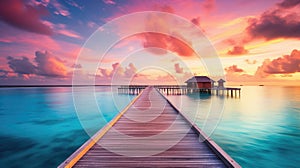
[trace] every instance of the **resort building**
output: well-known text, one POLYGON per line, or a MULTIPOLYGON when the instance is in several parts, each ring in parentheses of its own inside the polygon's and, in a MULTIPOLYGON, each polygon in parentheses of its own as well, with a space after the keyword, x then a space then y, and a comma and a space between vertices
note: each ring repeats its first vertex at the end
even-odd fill
POLYGON ((209 89, 213 88, 214 84, 215 81, 206 76, 195 76, 191 78, 186 81, 185 83, 187 83, 187 88, 190 88, 209 89))
POLYGON ((224 85, 224 84, 226 81, 222 79, 221 79, 217 81, 218 83, 218 88, 225 88, 224 85))

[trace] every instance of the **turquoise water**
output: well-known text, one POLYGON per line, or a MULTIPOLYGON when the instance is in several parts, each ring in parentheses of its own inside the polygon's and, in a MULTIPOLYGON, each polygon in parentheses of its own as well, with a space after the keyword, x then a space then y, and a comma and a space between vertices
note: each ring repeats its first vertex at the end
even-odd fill
MULTIPOLYGON (((47 88, 40 87, 36 88, 0 88, 0 145, 0 167, 56 167, 62 162, 89 138, 83 127, 90 133, 93 134, 104 125, 118 113, 118 108, 122 108, 129 103, 133 97, 125 95, 112 94, 109 87, 97 87, 95 96, 102 113, 94 109, 87 109, 82 119, 84 123, 90 123, 82 126, 79 121, 73 104, 72 89, 67 87, 63 88, 47 88), (118 107, 114 104, 116 99, 123 103, 118 103, 118 107)), ((80 88, 76 88, 76 92, 84 96, 89 93, 90 89, 84 87, 80 88)), ((88 107, 90 102, 82 98, 82 103, 88 107)))
MULTIPOLYGON (((101 109, 101 115, 97 109, 90 109, 90 100, 85 98, 91 89, 84 87, 76 89, 76 95, 80 95, 80 105, 87 108, 84 114, 80 114, 81 120, 84 124, 84 129, 79 122, 72 97, 72 88, 0 88, 0 145, 0 167, 56 167, 89 138, 86 131, 91 134, 99 129, 129 103, 133 96, 119 95, 111 92, 110 87, 96 87, 95 98, 101 109)), ((300 160, 300 87, 275 87, 267 86, 261 87, 243 86, 241 98, 236 98, 217 96, 174 96, 168 96, 177 105, 184 105, 183 110, 187 115, 199 105, 199 112, 196 123, 202 128, 207 118, 207 111, 225 108, 222 113, 210 112, 217 118, 222 118, 216 124, 211 136, 225 151, 244 167, 298 167, 300 160)))
MULTIPOLYGON (((221 118, 211 135, 212 139, 243 167, 271 167, 275 168, 286 167, 299 167, 300 161, 300 87, 258 86, 242 86, 242 93, 240 98, 233 98, 225 96, 200 96, 200 99, 195 96, 169 96, 169 99, 177 105, 182 102, 181 109, 187 114, 196 108, 190 108, 199 105, 199 112, 196 122, 203 129, 203 121, 207 120, 207 112, 209 108, 214 108, 217 106, 223 106, 224 110, 220 112, 221 118)), ((211 132, 207 132, 209 135, 211 132)))

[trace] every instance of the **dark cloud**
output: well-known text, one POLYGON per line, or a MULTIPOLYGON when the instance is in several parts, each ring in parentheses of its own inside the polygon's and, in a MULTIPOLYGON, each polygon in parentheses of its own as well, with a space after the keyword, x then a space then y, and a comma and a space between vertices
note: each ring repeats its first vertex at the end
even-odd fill
POLYGON ((0 78, 7 78, 9 72, 5 70, 0 69, 0 78))
POLYGON ((21 75, 38 75, 48 77, 64 77, 68 75, 64 62, 52 55, 46 51, 44 53, 40 51, 36 51, 35 55, 35 59, 36 65, 35 65, 26 57, 22 57, 22 59, 15 58, 11 57, 7 57, 9 67, 13 70, 14 73, 21 75))
POLYGON ((20 59, 11 57, 10 55, 9 57, 7 57, 9 67, 16 73, 20 75, 27 74, 27 75, 30 74, 35 74, 37 71, 37 67, 31 63, 27 57, 23 57, 20 59))
POLYGON ((300 72, 300 50, 293 50, 290 55, 286 55, 272 60, 268 59, 265 60, 261 66, 257 68, 256 75, 263 77, 265 77, 271 74, 288 74, 293 73, 300 72))
POLYGON ((244 72, 244 70, 240 68, 237 67, 237 65, 234 65, 230 66, 226 68, 225 69, 226 72, 229 73, 240 73, 244 72))
POLYGON ((300 0, 285 0, 282 2, 277 4, 279 7, 284 8, 292 8, 299 4, 300 4, 300 0))
POLYGON ((300 38, 300 13, 296 10, 290 10, 287 8, 292 8, 300 3, 299 0, 298 1, 292 0, 286 0, 276 5, 276 7, 263 13, 258 17, 254 18, 250 18, 248 21, 248 25, 246 29, 247 34, 250 36, 250 39, 261 38, 268 40, 279 38, 300 38))
POLYGON ((227 54, 230 55, 242 55, 247 54, 250 52, 243 47, 245 46, 234 46, 233 49, 228 51, 227 54))
POLYGON ((174 66, 176 73, 182 74, 183 72, 183 68, 179 66, 181 65, 179 63, 175 63, 177 64, 174 64, 174 66))
POLYGON ((129 63, 128 67, 125 68, 125 76, 128 77, 133 77, 131 76, 136 75, 137 69, 133 63, 129 63))
POLYGON ((195 17, 197 18, 193 18, 191 21, 192 23, 198 26, 200 26, 200 17, 195 17))
POLYGON ((80 64, 74 64, 70 67, 77 69, 81 69, 82 67, 82 65, 80 64))
POLYGON ((51 28, 40 20, 40 17, 44 16, 48 14, 48 12, 45 6, 41 5, 32 6, 32 5, 25 4, 25 1, 19 0, 1 0, 0 3, 0 19, 8 24, 17 28, 25 30, 30 32, 39 33, 37 34, 51 35, 53 32, 51 28))

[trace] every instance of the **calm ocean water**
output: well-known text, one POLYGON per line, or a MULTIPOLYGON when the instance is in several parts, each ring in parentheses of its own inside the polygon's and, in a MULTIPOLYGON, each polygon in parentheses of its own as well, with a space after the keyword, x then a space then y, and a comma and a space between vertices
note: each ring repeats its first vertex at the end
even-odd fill
MULTIPOLYGON (((73 102, 72 92, 72 88, 67 87, 63 88, 47 88, 40 87, 36 88, 0 88, 0 145, 0 167, 56 167, 62 162, 89 138, 88 134, 84 130, 78 119, 73 102)), ((131 100, 134 96, 124 95, 112 94, 110 87, 97 87, 95 96, 97 100, 98 104, 101 108, 101 113, 96 109, 87 109, 85 114, 80 114, 85 129, 92 134, 101 128, 118 113, 120 108, 124 108, 131 100), (117 107, 114 100, 119 103, 117 107)), ((76 94, 82 97, 80 104, 83 106, 90 107, 90 100, 85 97, 90 93, 91 89, 86 87, 81 88, 76 88, 76 94)))
MULTIPOLYGON (((208 134, 213 130, 211 137, 231 156, 244 167, 298 167, 300 160, 300 87, 286 87, 266 86, 262 87, 250 86, 243 86, 241 97, 236 98, 217 96, 174 96, 168 96, 170 100, 176 104, 188 115, 192 111, 199 109, 196 122, 201 127, 208 126, 208 134), (223 112, 213 112, 223 108, 223 112), (221 120, 209 120, 215 117, 221 120), (208 125, 209 121, 214 124, 208 125)), ((0 167, 56 167, 89 138, 79 122, 73 103, 72 88, 0 88, 0 145, 0 167)), ((129 103, 133 96, 113 94, 109 87, 97 87, 95 97, 102 113, 95 109, 88 109, 85 114, 80 114, 84 127, 88 132, 93 133, 99 129, 129 103)), ((89 107, 90 101, 84 98, 90 91, 87 87, 77 88, 76 92, 83 97, 81 101, 81 106, 89 107)))
POLYGON ((299 167, 300 163, 300 87, 260 86, 242 86, 241 98, 236 98, 217 96, 199 96, 183 96, 169 96, 169 99, 188 115, 193 110, 198 110, 195 108, 198 104, 199 111, 195 122, 202 128, 206 128, 203 123, 211 118, 218 118, 217 115, 221 115, 221 120, 215 125, 208 125, 207 134, 212 133, 210 127, 216 127, 211 135, 212 139, 243 167, 259 167, 263 168, 268 167, 276 168, 285 167, 299 167), (223 109, 223 112, 215 112, 214 109, 223 109), (182 105, 179 107, 180 101, 182 105), (209 109, 212 109, 209 114, 209 109))

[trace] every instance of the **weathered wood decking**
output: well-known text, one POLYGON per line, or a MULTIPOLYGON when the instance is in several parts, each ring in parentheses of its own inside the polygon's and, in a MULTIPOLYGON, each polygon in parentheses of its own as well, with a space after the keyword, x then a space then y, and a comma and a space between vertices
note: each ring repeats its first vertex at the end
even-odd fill
POLYGON ((154 87, 147 87, 117 116, 93 137, 74 153, 58 167, 151 167, 241 167, 216 144, 203 133, 197 126, 193 125, 162 95, 154 87))

